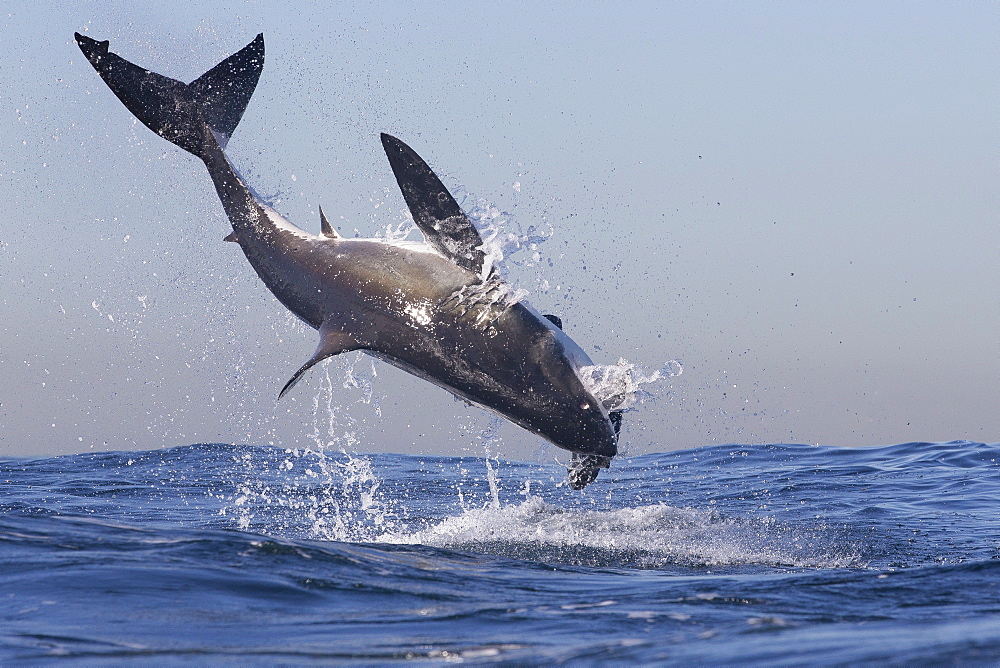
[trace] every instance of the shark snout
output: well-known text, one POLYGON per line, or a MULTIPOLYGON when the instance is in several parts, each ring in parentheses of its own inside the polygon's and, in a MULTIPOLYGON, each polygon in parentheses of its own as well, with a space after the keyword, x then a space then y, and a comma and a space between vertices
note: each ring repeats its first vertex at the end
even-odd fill
POLYGON ((606 457, 614 457, 617 453, 617 436, 612 422, 595 400, 582 400, 576 406, 571 415, 564 416, 560 423, 552 426, 549 438, 555 445, 572 452, 587 455, 598 455, 606 457))

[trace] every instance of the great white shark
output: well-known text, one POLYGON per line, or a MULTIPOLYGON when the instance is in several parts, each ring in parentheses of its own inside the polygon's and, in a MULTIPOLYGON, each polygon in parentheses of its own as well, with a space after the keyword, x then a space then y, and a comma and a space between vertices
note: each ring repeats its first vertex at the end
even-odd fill
POLYGON ((485 252, 479 232, 429 166, 405 142, 382 133, 382 144, 405 201, 426 243, 340 237, 320 209, 321 233, 315 236, 296 227, 253 193, 223 151, 242 117, 265 64, 263 34, 188 85, 145 69, 109 51, 109 43, 76 33, 76 44, 117 97, 147 128, 204 161, 233 230, 225 239, 237 243, 262 281, 283 305, 320 334, 317 349, 282 388, 279 400, 318 362, 346 351, 361 350, 443 388, 462 399, 487 408, 573 454, 568 469, 570 486, 578 490, 591 483, 616 454, 621 412, 609 411, 581 380, 580 367, 592 365, 591 359, 562 329, 558 318, 539 314, 525 302, 516 300, 485 252))

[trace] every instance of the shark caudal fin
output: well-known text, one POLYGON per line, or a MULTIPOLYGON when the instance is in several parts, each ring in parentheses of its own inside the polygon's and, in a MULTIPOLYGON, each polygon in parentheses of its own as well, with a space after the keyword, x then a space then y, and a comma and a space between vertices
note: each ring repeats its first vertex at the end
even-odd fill
POLYGON ((191 83, 186 84, 142 68, 109 51, 109 41, 98 41, 77 33, 75 39, 82 52, 115 94, 139 120, 163 138, 202 158, 206 146, 215 143, 223 148, 242 117, 257 84, 264 63, 264 43, 262 34, 241 50, 223 61, 191 83))

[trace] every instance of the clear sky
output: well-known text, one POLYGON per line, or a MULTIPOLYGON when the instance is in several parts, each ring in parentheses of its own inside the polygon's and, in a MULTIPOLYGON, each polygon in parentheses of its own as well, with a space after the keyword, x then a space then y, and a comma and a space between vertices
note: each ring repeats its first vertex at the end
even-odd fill
MULTIPOLYGON (((623 357, 651 369, 681 359, 685 371, 627 418, 624 445, 632 454, 720 443, 798 442, 858 446, 925 440, 1000 440, 1000 14, 995 3, 469 3, 245 2, 143 3, 78 0, 71 2, 13 2, 0 12, 0 203, 0 456, 161 447, 207 441, 308 446, 332 432, 353 435, 356 450, 479 455, 487 417, 428 384, 351 354, 358 387, 345 388, 345 360, 314 371, 279 406, 276 393, 315 348, 316 334, 293 320, 259 282, 236 246, 221 242, 229 227, 202 164, 137 124, 72 43, 74 30, 111 42, 113 51, 165 75, 190 81, 263 31, 268 48, 264 75, 228 152, 252 185, 298 226, 317 231, 319 203, 343 233, 369 236, 404 220, 403 203, 377 138, 382 130, 404 139, 433 166, 466 205, 486 202, 503 212, 510 230, 553 226, 538 263, 522 252, 508 270, 534 306, 563 317, 567 332, 603 364, 623 357)), ((505 424, 500 454, 511 457, 547 456, 538 439, 505 424)))

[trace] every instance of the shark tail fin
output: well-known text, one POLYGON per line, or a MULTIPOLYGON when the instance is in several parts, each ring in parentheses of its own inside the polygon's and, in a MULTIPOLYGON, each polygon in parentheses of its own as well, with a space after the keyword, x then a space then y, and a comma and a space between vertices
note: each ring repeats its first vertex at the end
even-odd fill
POLYGON ((75 39, 84 55, 115 94, 138 119, 156 133, 187 151, 203 158, 208 147, 214 144, 224 148, 246 109, 263 68, 264 56, 263 36, 259 35, 240 51, 224 60, 189 85, 140 67, 109 51, 109 41, 98 41, 77 33, 75 39))

